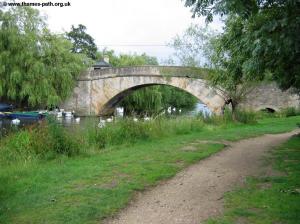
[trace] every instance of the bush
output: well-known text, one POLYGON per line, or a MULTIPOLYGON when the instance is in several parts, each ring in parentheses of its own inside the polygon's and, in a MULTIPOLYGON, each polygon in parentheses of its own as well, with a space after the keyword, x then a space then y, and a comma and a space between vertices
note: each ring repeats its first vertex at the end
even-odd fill
POLYGON ((246 124, 253 124, 257 123, 257 118, 256 113, 249 111, 243 111, 239 110, 237 111, 236 112, 236 120, 241 123, 246 124))
POLYGON ((50 142, 50 151, 51 151, 57 154, 62 154, 68 156, 76 155, 79 154, 80 148, 80 143, 78 139, 73 135, 67 132, 67 130, 56 122, 56 121, 52 118, 48 119, 48 126, 47 131, 48 129, 48 135, 46 141, 50 142))
POLYGON ((235 111, 235 120, 231 111, 226 109, 223 115, 224 116, 219 116, 215 115, 207 116, 201 113, 198 114, 197 117, 202 120, 203 120, 203 122, 207 124, 218 125, 227 125, 230 123, 239 122, 245 124, 252 124, 257 122, 257 116, 255 112, 238 110, 235 111))
POLYGON ((7 162, 12 163, 16 161, 27 161, 37 159, 51 159, 56 157, 60 155, 71 156, 79 154, 81 144, 78 138, 74 135, 69 133, 61 126, 51 119, 44 123, 33 128, 32 127, 21 130, 17 132, 13 132, 6 137, 4 139, 1 143, 0 148, 0 154, 1 160, 7 162))
POLYGON ((284 109, 281 111, 282 116, 287 117, 296 116, 300 115, 300 109, 297 109, 293 107, 289 107, 284 109))

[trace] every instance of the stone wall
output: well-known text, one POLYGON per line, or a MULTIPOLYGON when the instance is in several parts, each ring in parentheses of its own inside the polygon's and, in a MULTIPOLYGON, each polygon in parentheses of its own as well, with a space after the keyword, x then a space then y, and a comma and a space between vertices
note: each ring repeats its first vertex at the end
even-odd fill
POLYGON ((296 108, 300 106, 300 102, 299 97, 298 95, 294 94, 290 90, 286 91, 282 91, 277 87, 276 83, 262 83, 251 91, 251 92, 247 97, 247 98, 241 105, 241 107, 245 109, 257 111, 268 108, 278 111, 282 110, 284 108, 290 107, 294 107, 296 108))

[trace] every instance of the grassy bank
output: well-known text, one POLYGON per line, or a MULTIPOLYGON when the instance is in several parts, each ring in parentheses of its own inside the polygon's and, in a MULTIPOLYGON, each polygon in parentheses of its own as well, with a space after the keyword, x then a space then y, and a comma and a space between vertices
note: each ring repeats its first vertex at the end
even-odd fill
POLYGON ((294 129, 300 117, 290 117, 288 118, 269 118, 260 120, 256 123, 246 125, 238 123, 227 122, 223 123, 204 121, 200 119, 175 120, 164 120, 134 124, 133 122, 115 124, 102 131, 91 126, 83 132, 69 134, 56 132, 56 126, 48 127, 43 131, 35 130, 20 132, 7 137, 0 144, 1 165, 0 176, 0 223, 99 223, 104 218, 110 216, 126 205, 135 192, 156 184, 161 180, 172 177, 183 168, 195 162, 221 150, 224 146, 220 144, 206 144, 198 143, 193 145, 193 150, 183 150, 186 146, 199 139, 208 140, 235 140, 267 133, 276 133, 288 131, 294 129), (65 150, 65 145, 69 147, 74 145, 75 149, 65 150), (16 150, 7 157, 8 150, 16 150), (37 140, 37 136, 44 137, 37 140), (118 136, 123 133, 122 137, 118 136))
POLYGON ((298 224, 300 219, 300 137, 299 135, 292 138, 280 147, 274 150, 271 156, 268 160, 268 163, 273 166, 273 170, 277 170, 272 175, 255 178, 248 178, 246 185, 234 191, 227 194, 225 198, 226 206, 226 210, 224 216, 218 219, 208 221, 207 224, 229 224, 233 223, 270 224, 275 223, 298 224))

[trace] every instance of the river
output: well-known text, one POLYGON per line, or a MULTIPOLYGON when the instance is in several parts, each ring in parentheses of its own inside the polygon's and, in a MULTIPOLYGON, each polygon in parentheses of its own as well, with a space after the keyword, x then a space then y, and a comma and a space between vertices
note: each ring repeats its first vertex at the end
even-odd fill
MULTIPOLYGON (((12 124, 12 120, 8 119, 0 119, 0 137, 4 136, 12 130, 16 130, 21 129, 27 126, 34 125, 43 122, 43 120, 21 119, 20 118, 20 122, 18 125, 12 124)), ((87 122, 93 123, 94 122, 97 126, 99 122, 99 117, 82 117, 75 119, 77 118, 67 118, 61 117, 63 118, 56 118, 57 123, 58 123, 67 128, 73 128, 84 127, 87 122)), ((195 109, 192 110, 179 113, 178 110, 173 111, 173 109, 171 110, 171 114, 168 115, 172 116, 180 116, 185 115, 190 116, 194 116, 200 113, 201 112, 205 115, 211 115, 211 111, 207 108, 208 107, 200 102, 196 104, 195 109)), ((168 114, 167 109, 166 112, 168 114)))

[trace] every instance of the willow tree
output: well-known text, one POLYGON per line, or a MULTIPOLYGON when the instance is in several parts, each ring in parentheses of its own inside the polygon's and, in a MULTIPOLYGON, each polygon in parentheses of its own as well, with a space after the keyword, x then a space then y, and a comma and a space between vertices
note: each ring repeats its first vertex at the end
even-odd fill
POLYGON ((205 27, 198 25, 191 24, 181 35, 177 34, 171 41, 168 45, 173 48, 174 52, 171 58, 170 57, 171 61, 176 61, 182 66, 200 67, 207 66, 209 61, 206 56, 210 39, 216 35, 216 31, 215 31, 207 26, 205 27))
POLYGON ((17 103, 19 105, 27 105, 32 107, 39 106, 53 106, 58 104, 70 94, 74 85, 74 80, 87 65, 88 61, 83 55, 75 54, 71 52, 72 44, 62 36, 51 33, 47 28, 44 18, 40 16, 38 11, 29 7, 16 7, 5 11, 0 11, 0 99, 3 100, 17 103))

